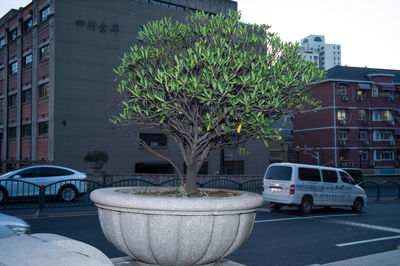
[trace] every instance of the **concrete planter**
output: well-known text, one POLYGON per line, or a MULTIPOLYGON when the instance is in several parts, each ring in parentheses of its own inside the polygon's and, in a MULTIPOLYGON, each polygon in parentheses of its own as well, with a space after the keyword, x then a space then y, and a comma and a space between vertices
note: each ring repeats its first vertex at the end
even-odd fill
MULTIPOLYGON (((234 191, 241 194, 239 196, 225 197, 180 198, 163 196, 133 195, 132 193, 143 191, 143 188, 135 187, 126 187, 124 188, 107 188, 94 190, 90 196, 98 208, 100 222, 103 231, 109 241, 117 248, 134 259, 148 264, 171 265, 183 265, 206 264, 214 262, 232 253, 246 241, 251 232, 255 217, 256 210, 263 204, 263 198, 258 194, 240 191, 234 191)), ((168 190, 168 188, 150 187, 147 191, 168 190)))

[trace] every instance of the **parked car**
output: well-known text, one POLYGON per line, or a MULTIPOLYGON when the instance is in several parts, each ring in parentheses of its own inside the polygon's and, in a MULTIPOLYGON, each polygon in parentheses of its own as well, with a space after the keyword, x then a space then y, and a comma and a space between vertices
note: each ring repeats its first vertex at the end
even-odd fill
POLYGON ((342 170, 346 171, 354 180, 357 184, 361 183, 363 180, 363 173, 361 169, 359 168, 342 168, 342 170))
POLYGON ((311 212, 313 206, 323 206, 327 207, 336 206, 350 206, 355 212, 360 212, 367 202, 366 192, 359 186, 354 181, 348 173, 340 169, 335 168, 311 165, 288 163, 276 163, 270 165, 265 174, 263 182, 263 194, 264 200, 271 203, 271 207, 276 210, 285 205, 292 206, 297 206, 301 212, 306 213, 311 212))
POLYGON ((30 225, 23 220, 19 218, 0 213, 0 238, 3 238, 12 236, 16 236, 26 234, 30 234, 30 225))
POLYGON ((87 192, 87 183, 82 181, 87 179, 85 174, 69 168, 59 166, 45 165, 39 165, 37 166, 32 166, 12 171, 4 174, 0 176, 0 203, 4 202, 7 198, 20 197, 26 197, 39 196, 41 187, 44 186, 46 196, 57 196, 59 200, 68 202, 71 201, 87 192))

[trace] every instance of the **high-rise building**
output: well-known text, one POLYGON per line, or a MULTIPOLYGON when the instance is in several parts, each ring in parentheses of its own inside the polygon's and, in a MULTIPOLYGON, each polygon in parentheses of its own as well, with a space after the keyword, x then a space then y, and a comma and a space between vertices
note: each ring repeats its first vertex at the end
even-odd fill
MULTIPOLYGON (((10 10, 0 21, 0 115, 1 159, 4 171, 11 168, 43 161, 72 167, 82 171, 88 168, 83 159, 88 151, 104 150, 109 153, 109 161, 105 166, 105 170, 117 172, 173 172, 172 167, 159 158, 141 148, 135 138, 140 137, 153 147, 176 162, 183 171, 184 165, 175 142, 156 128, 134 128, 115 130, 109 120, 116 111, 113 105, 113 98, 116 94, 117 81, 113 71, 121 62, 122 55, 128 51, 129 47, 139 43, 136 38, 143 25, 152 20, 170 17, 174 20, 184 19, 193 10, 202 10, 211 14, 226 13, 230 9, 237 10, 237 3, 229 0, 161 0, 34 0, 28 5, 18 10, 10 10)), ((264 172, 268 160, 267 149, 256 151, 245 157, 237 154, 237 147, 225 149, 224 167, 227 173, 238 174, 259 174, 264 172)), ((201 172, 213 174, 220 169, 220 154, 216 152, 211 155, 201 172)), ((250 151, 253 144, 249 143, 247 147, 250 151)))
POLYGON ((300 50, 299 53, 308 61, 316 63, 320 69, 327 70, 337 65, 341 65, 341 45, 337 44, 329 44, 325 43, 325 36, 321 35, 309 35, 301 40, 300 50))
POLYGON ((392 70, 337 66, 328 70, 326 79, 315 85, 311 91, 313 97, 321 102, 321 108, 317 110, 310 110, 295 114, 294 119, 294 137, 295 161, 302 163, 317 164, 338 167, 353 167, 365 169, 367 174, 394 175, 400 175, 400 70, 392 70))

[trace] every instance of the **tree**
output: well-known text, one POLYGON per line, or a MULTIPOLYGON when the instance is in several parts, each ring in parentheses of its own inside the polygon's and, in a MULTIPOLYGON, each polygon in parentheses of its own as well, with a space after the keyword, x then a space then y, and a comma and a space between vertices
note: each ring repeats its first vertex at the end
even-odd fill
POLYGON ((120 79, 118 89, 122 111, 112 120, 116 123, 144 123, 162 128, 169 135, 173 137, 187 166, 186 184, 180 188, 190 194, 196 191, 196 180, 197 172, 212 150, 219 149, 227 145, 242 143, 251 138, 255 138, 265 140, 279 138, 279 133, 271 127, 272 123, 285 115, 308 106, 318 106, 317 102, 311 98, 309 91, 313 83, 322 78, 324 73, 313 64, 304 60, 298 53, 300 45, 281 41, 277 34, 269 31, 270 25, 249 25, 240 21, 241 14, 230 10, 227 15, 221 14, 210 16, 202 12, 196 12, 187 17, 185 22, 173 22, 170 18, 149 22, 137 36, 143 45, 131 47, 129 52, 123 56, 121 65, 115 71, 120 79))

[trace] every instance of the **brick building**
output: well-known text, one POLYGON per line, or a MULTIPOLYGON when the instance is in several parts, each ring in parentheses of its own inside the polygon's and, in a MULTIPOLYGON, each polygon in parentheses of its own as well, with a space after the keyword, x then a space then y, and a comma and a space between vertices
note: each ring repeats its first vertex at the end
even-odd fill
MULTIPOLYGON (((167 16, 179 20, 195 10, 203 10, 212 14, 221 12, 225 13, 230 9, 237 10, 237 3, 229 0, 172 0, 166 1, 144 0, 34 0, 28 5, 18 10, 10 10, 0 21, 0 117, 1 157, 3 171, 15 167, 41 162, 46 162, 67 166, 84 171, 89 167, 83 160, 86 153, 93 150, 104 150, 108 152, 110 160, 105 166, 105 170, 117 172, 172 172, 170 165, 141 148, 134 138, 140 136, 155 148, 175 161, 183 171, 184 165, 177 148, 174 142, 157 129, 137 128, 118 130, 113 128, 109 121, 110 117, 116 113, 112 100, 116 93, 117 84, 113 70, 119 65, 124 52, 128 51, 129 47, 138 44, 136 37, 144 23, 167 16)), ((267 149, 252 149, 259 146, 258 142, 248 142, 245 147, 252 152, 247 156, 239 155, 235 147, 225 150, 224 162, 225 172, 241 174, 263 174, 268 160, 267 149)), ((220 168, 220 153, 214 152, 205 166, 202 173, 216 173, 220 168)))
POLYGON ((328 71, 326 79, 315 85, 312 90, 312 95, 321 102, 322 107, 318 110, 310 110, 295 114, 294 119, 294 146, 295 160, 303 163, 318 164, 339 167, 354 167, 372 170, 367 173, 378 173, 377 169, 387 169, 383 172, 399 175, 400 159, 400 70, 394 70, 363 68, 342 66, 336 66, 328 71))

